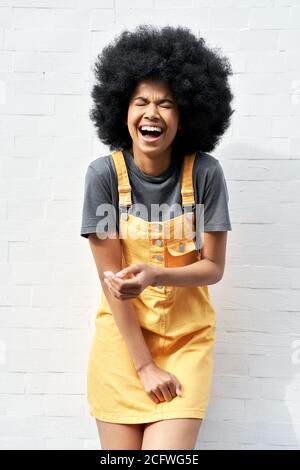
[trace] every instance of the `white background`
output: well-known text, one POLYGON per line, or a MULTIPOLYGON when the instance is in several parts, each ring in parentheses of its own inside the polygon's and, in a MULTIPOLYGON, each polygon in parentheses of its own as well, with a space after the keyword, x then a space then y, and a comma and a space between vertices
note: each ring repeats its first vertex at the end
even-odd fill
POLYGON ((233 230, 229 232, 225 274, 221 282, 210 287, 218 323, 213 390, 206 418, 199 432, 197 449, 273 449, 300 448, 300 325, 299 299, 300 277, 299 221, 300 167, 299 133, 300 123, 300 2, 296 0, 134 0, 0 0, 0 320, 0 449, 93 449, 99 447, 96 423, 89 413, 85 392, 87 359, 100 297, 100 284, 87 239, 80 236, 84 174, 90 161, 109 152, 99 141, 88 115, 91 104, 90 92, 94 79, 92 69, 96 56, 106 44, 124 29, 133 29, 140 23, 184 25, 230 58, 234 72, 230 80, 235 97, 232 124, 218 147, 211 154, 220 160, 228 184, 231 221, 233 230))

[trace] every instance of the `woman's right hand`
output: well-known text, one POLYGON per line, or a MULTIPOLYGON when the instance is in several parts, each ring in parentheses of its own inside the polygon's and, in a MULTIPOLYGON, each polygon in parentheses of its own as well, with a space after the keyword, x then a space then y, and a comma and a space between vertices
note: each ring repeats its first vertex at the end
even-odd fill
POLYGON ((162 369, 153 362, 144 366, 137 372, 146 392, 155 403, 159 403, 165 401, 171 401, 174 397, 178 396, 182 396, 182 391, 181 384, 173 374, 162 369))

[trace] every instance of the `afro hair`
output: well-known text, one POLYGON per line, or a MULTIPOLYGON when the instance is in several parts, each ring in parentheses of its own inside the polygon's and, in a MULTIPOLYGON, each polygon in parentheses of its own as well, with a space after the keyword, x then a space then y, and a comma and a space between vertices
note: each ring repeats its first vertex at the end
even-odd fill
POLYGON ((112 150, 129 149, 132 145, 132 140, 125 122, 127 115, 130 98, 139 81, 150 79, 161 81, 169 87, 178 105, 182 127, 178 131, 172 144, 179 153, 192 153, 200 150, 206 152, 213 150, 230 123, 230 118, 234 111, 230 105, 233 96, 228 83, 228 77, 232 72, 229 60, 207 47, 203 38, 197 39, 188 28, 167 26, 161 28, 151 25, 139 25, 134 32, 125 30, 98 54, 94 67, 96 81, 91 92, 94 104, 89 115, 96 128, 99 139, 112 150))

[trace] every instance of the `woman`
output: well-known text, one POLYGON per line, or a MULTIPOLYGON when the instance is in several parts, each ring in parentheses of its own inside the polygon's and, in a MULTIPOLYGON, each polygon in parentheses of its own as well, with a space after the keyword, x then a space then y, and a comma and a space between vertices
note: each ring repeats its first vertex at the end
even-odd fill
POLYGON ((233 97, 228 84, 228 77, 232 72, 228 61, 209 49, 202 38, 198 39, 186 28, 165 26, 161 29, 141 24, 135 32, 124 31, 115 41, 104 48, 95 65, 96 84, 91 92, 95 105, 90 114, 102 142, 110 147, 112 154, 98 158, 89 164, 86 175, 81 235, 88 238, 102 286, 101 303, 96 316, 94 337, 88 363, 87 389, 90 414, 95 417, 102 449, 193 449, 209 400, 213 367, 212 350, 215 339, 215 312, 211 303, 207 285, 221 281, 224 272, 227 232, 231 229, 226 181, 219 161, 207 153, 213 149, 229 125, 233 111, 229 105, 233 97))

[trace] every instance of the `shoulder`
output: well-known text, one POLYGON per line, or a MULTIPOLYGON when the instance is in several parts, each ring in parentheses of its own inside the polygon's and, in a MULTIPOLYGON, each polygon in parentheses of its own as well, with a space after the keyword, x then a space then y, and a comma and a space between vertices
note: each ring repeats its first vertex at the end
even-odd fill
POLYGON ((198 150, 195 157, 194 166, 195 173, 201 172, 203 176, 203 174, 207 175, 208 173, 212 174, 213 173, 221 167, 220 163, 218 159, 212 155, 208 153, 198 150))
POLYGON ((198 179, 198 178, 205 179, 210 178, 214 175, 220 176, 223 172, 222 167, 218 159, 210 154, 202 151, 197 151, 195 156, 193 172, 194 176, 198 179))
POLYGON ((85 176, 85 187, 91 192, 95 192, 99 195, 105 192, 107 197, 109 193, 113 197, 114 193, 114 188, 118 186, 116 186, 116 179, 117 179, 114 167, 112 156, 109 154, 97 158, 90 162, 87 168, 85 176))
POLYGON ((209 198, 215 199, 222 197, 222 193, 226 193, 227 200, 229 198, 228 193, 226 179, 221 163, 216 157, 204 152, 197 152, 197 157, 195 158, 193 176, 193 182, 200 195, 199 198, 202 200, 209 198))
POLYGON ((113 164, 111 155, 110 154, 108 155, 102 156, 95 159, 89 164, 87 170, 87 174, 89 174, 92 176, 97 177, 101 179, 110 178, 111 174, 113 170, 113 164))

